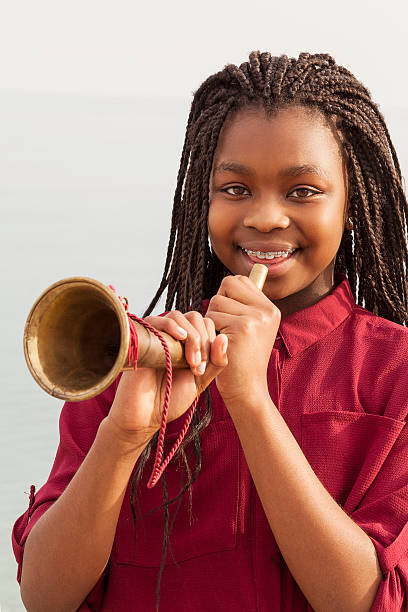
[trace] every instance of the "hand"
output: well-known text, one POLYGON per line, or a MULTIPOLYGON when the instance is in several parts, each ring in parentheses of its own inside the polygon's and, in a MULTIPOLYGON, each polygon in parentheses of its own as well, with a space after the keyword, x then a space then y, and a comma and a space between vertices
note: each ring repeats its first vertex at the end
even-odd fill
MULTIPOLYGON (((168 415, 168 422, 180 417, 228 363, 226 352, 229 338, 222 334, 216 336, 214 325, 210 319, 204 319, 200 313, 193 311, 183 314, 174 310, 163 317, 149 316, 145 320, 158 330, 163 331, 184 343, 186 359, 191 369, 173 370, 173 383, 168 415)), ((160 429, 166 382, 166 373, 164 369, 140 368, 133 372, 127 371, 123 373, 108 418, 120 438, 137 446, 146 446, 155 433, 160 429)))
POLYGON ((217 375, 217 387, 225 402, 235 399, 248 398, 248 394, 264 395, 269 398, 269 393, 267 385, 267 368, 281 318, 280 310, 258 289, 248 277, 238 275, 225 277, 222 282, 219 291, 210 301, 206 317, 212 320, 216 330, 221 332, 228 337, 228 366, 217 375))

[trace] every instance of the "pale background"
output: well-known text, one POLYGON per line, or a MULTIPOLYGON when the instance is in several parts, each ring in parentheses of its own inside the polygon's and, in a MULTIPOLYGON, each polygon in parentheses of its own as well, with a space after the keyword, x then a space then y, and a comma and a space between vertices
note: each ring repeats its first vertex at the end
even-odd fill
POLYGON ((11 523, 27 508, 29 484, 41 485, 47 477, 58 441, 57 426, 61 403, 49 397, 35 385, 25 366, 22 349, 23 324, 33 301, 51 283, 66 276, 87 275, 115 285, 120 293, 128 296, 133 312, 142 313, 161 278, 174 186, 192 93, 208 75, 230 62, 241 64, 253 49, 296 55, 302 51, 331 53, 338 62, 348 67, 370 90, 384 113, 405 174, 408 169, 408 136, 407 68, 408 10, 405 0, 322 2, 259 2, 182 1, 139 3, 134 1, 72 0, 63 3, 54 0, 0 0, 0 78, 1 326, 2 357, 0 371, 2 390, 0 461, 2 473, 0 515, 0 612, 22 611, 15 575, 16 569, 10 546, 11 523))

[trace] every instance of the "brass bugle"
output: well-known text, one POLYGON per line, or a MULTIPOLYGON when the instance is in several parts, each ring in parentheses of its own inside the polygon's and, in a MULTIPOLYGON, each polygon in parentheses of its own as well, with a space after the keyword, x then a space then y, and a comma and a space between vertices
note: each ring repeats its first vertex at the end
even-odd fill
MULTIPOLYGON (((75 402, 92 398, 104 391, 117 377, 121 371, 134 368, 134 363, 129 361, 130 330, 128 317, 122 303, 111 289, 99 281, 83 277, 74 277, 58 281, 43 292, 33 305, 27 319, 24 334, 24 353, 29 370, 39 386, 51 395, 66 401, 75 402)), ((159 339, 139 323, 134 322, 138 338, 138 348, 137 367, 165 368, 165 353, 159 339)), ((188 368, 184 352, 184 344, 161 331, 167 344, 171 357, 173 368, 188 368)), ((267 267, 256 263, 250 273, 251 280, 262 290, 267 273, 267 267)))

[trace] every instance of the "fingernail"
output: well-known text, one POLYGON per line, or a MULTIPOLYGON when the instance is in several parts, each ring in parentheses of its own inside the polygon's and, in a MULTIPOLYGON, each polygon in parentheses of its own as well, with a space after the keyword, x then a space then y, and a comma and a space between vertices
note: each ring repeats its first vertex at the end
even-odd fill
POLYGON ((227 352, 228 344, 228 338, 225 338, 225 339, 222 344, 221 349, 221 353, 224 354, 227 352))
POLYGON ((194 354, 194 363, 196 366, 200 366, 198 365, 201 364, 202 359, 201 358, 201 350, 199 349, 197 349, 194 354))
POLYGON ((204 373, 206 369, 207 361, 202 361, 198 367, 197 366, 197 371, 198 371, 200 375, 204 374, 204 373))
POLYGON ((179 326, 177 326, 177 333, 183 337, 184 338, 188 337, 187 336, 187 333, 185 329, 184 329, 179 326))

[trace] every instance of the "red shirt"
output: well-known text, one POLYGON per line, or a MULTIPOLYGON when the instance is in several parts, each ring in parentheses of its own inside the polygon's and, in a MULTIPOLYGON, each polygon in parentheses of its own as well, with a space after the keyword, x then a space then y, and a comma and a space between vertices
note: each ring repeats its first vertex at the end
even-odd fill
MULTIPOLYGON (((379 317, 356 305, 346 277, 341 276, 335 289, 319 302, 283 319, 271 356, 268 372, 270 394, 319 479, 344 510, 371 538, 376 549, 384 577, 372 608, 374 612, 394 612, 408 608, 408 431, 405 425, 408 408, 408 329, 379 317)), ((160 611, 210 612, 217 611, 239 612, 310 611, 310 607, 285 564, 264 513, 231 418, 213 382, 211 389, 213 404, 213 420, 202 433, 202 469, 192 488, 192 511, 189 515, 189 493, 185 494, 172 530, 161 587, 160 611)), ((145 487, 154 462, 152 455, 143 475, 139 496, 144 525, 138 520, 135 550, 128 489, 121 511, 110 561, 103 576, 80 608, 86 610, 154 612, 155 608, 155 589, 163 542, 163 510, 147 515, 148 511, 162 505, 163 495, 160 483, 152 490, 145 487)), ((15 522, 13 544, 20 575, 24 543, 31 527, 64 490, 91 446, 100 422, 108 412, 116 390, 117 383, 98 397, 78 404, 65 404, 60 419, 60 444, 48 481, 31 500, 30 509, 15 522)), ((165 470, 169 499, 179 493, 184 468, 174 459, 165 470)), ((168 425, 167 436, 169 449, 184 421, 183 416, 168 425)), ((170 523, 176 505, 170 505, 170 523)))

